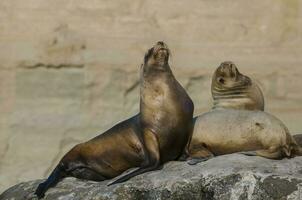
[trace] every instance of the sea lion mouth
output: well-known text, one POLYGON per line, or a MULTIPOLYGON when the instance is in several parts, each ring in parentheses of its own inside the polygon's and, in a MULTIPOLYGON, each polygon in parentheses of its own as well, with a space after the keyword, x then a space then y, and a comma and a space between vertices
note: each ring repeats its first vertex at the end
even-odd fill
POLYGON ((154 66, 155 65, 163 67, 163 66, 167 65, 170 53, 170 51, 168 47, 164 42, 160 41, 159 41, 150 49, 148 51, 145 56, 144 61, 145 64, 150 66, 154 66))
POLYGON ((234 78, 236 79, 240 73, 239 73, 238 69, 234 63, 230 61, 226 61, 222 63, 221 64, 218 69, 220 69, 221 73, 226 77, 234 78))
POLYGON ((170 52, 168 47, 164 42, 160 41, 153 47, 153 55, 155 60, 160 61, 167 61, 167 60, 169 57, 170 52))
POLYGON ((167 49, 161 48, 159 50, 154 53, 154 56, 155 60, 160 62, 162 61, 164 62, 165 60, 166 62, 169 56, 169 53, 167 49))

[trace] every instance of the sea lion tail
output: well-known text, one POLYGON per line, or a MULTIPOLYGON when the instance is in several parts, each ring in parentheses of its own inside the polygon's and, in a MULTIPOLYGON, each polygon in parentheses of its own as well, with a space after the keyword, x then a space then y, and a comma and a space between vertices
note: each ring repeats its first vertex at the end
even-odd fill
POLYGON ((39 184, 35 192, 35 196, 36 194, 39 200, 40 199, 44 197, 46 191, 51 187, 58 183, 65 175, 63 167, 60 163, 52 172, 47 179, 47 180, 39 184))

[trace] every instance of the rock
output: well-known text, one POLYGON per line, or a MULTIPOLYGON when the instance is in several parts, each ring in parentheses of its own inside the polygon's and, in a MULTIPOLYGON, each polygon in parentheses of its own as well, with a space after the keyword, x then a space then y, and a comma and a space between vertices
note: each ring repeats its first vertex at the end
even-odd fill
MULTIPOLYGON (((150 172, 136 177, 124 183, 111 186, 106 186, 109 181, 99 182, 85 181, 72 178, 66 178, 46 193, 45 200, 61 199, 62 200, 90 200, 95 199, 99 200, 124 199, 187 199, 225 200, 227 199, 236 200, 250 199, 249 200, 298 199, 302 199, 302 157, 298 157, 290 159, 276 160, 271 160, 259 157, 250 157, 239 154, 229 154, 231 155, 220 156, 194 166, 191 166, 184 162, 170 162, 165 165, 162 170, 150 172)), ((12 187, 0 195, 0 200, 13 200, 35 199, 33 192, 41 180, 19 183, 18 185, 12 187)))

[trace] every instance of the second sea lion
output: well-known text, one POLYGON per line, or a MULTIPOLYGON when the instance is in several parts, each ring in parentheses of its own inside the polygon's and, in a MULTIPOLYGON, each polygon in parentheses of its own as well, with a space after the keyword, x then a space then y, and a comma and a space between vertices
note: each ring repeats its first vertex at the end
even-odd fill
POLYGON ((230 109, 213 109, 212 111, 202 114, 195 119, 195 124, 191 143, 189 151, 190 152, 191 160, 189 160, 189 164, 193 164, 205 160, 214 156, 240 152, 247 155, 255 155, 273 159, 281 159, 285 157, 292 157, 302 155, 302 150, 294 139, 285 125, 278 119, 272 115, 262 111, 254 111, 230 109))
POLYGON ((302 150, 289 132, 285 125, 277 118, 267 113, 263 112, 264 104, 264 99, 261 91, 257 85, 253 83, 249 77, 241 74, 235 65, 231 62, 224 62, 218 67, 213 76, 212 83, 212 94, 214 101, 213 110, 194 118, 194 129, 192 139, 188 150, 190 155, 189 164, 194 164, 208 159, 214 156, 238 152, 241 152, 247 155, 256 155, 274 159, 280 159, 284 157, 291 157, 302 154, 302 150))

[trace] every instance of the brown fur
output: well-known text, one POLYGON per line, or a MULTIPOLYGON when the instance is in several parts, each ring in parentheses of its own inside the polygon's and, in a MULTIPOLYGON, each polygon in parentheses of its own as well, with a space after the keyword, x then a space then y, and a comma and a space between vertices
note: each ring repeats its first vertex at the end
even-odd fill
POLYGON ((248 77, 240 73, 236 66, 231 62, 223 62, 216 70, 213 76, 212 83, 212 94, 214 101, 214 105, 212 111, 206 113, 198 117, 194 118, 194 129, 191 143, 189 150, 190 159, 195 159, 195 161, 189 161, 189 163, 195 164, 200 161, 206 160, 214 155, 220 155, 241 152, 247 155, 256 155, 272 159, 280 159, 286 157, 290 157, 302 155, 302 150, 293 137, 290 135, 288 130, 282 122, 270 114, 263 112, 264 106, 264 100, 262 92, 256 84, 248 77))
POLYGON ((40 184, 36 192, 39 197, 43 196, 45 191, 65 176, 73 176, 78 178, 99 181, 105 180, 115 177, 130 168, 139 167, 138 169, 120 177, 111 184, 125 181, 136 175, 152 170, 158 169, 164 162, 177 159, 184 151, 185 146, 189 144, 192 132, 193 103, 186 92, 174 77, 168 62, 170 52, 167 46, 163 42, 159 42, 147 52, 141 70, 140 93, 140 113, 131 118, 120 123, 110 129, 104 133, 87 142, 77 145, 72 149, 63 157, 58 166, 44 183, 40 184))
POLYGON ((299 146, 302 146, 302 134, 294 134, 293 137, 299 146))
POLYGON ((299 155, 302 153, 301 149, 282 122, 278 119, 271 115, 262 111, 254 111, 230 109, 215 109, 196 118, 195 125, 189 152, 190 152, 190 156, 194 158, 199 157, 200 151, 204 153, 206 148, 209 152, 216 156, 238 152, 243 152, 248 155, 256 155, 272 159, 280 159, 286 157, 293 157, 299 155))
POLYGON ((264 98, 261 90, 257 83, 247 76, 240 73, 238 69, 233 62, 228 61, 224 62, 218 67, 213 75, 211 88, 213 100, 213 108, 228 108, 250 110, 264 110, 264 98))

